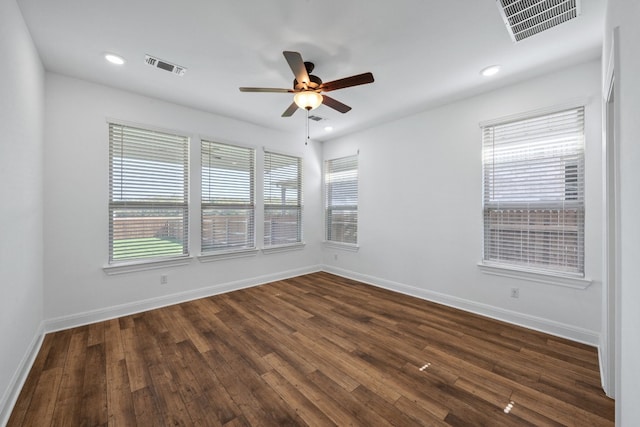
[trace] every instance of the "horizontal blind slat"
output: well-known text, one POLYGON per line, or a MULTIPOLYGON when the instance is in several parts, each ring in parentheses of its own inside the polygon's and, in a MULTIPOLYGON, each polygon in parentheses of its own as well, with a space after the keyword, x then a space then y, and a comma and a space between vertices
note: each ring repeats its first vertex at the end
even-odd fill
POLYGON ((358 226, 358 155, 328 160, 325 163, 325 234, 327 241, 353 244, 357 244, 358 226))
POLYGON ((264 202, 264 234, 263 238, 265 247, 302 242, 302 217, 303 209, 302 176, 302 158, 265 151, 264 158, 263 192, 264 202))
POLYGON ((180 256, 188 255, 188 137, 109 123, 109 197, 109 262, 180 256))
POLYGON ((559 112, 505 123, 486 126, 482 129, 483 149, 484 260, 565 272, 584 273, 584 107, 559 112))
POLYGON ((255 149, 210 141, 201 140, 201 247, 203 252, 233 250, 255 248, 255 149))

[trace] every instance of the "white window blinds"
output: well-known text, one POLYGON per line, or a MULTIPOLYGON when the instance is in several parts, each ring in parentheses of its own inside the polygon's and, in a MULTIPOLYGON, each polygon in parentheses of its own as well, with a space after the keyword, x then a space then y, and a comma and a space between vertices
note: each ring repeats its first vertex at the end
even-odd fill
POLYGON ((580 275, 584 274, 584 108, 581 107, 516 121, 483 127, 483 160, 484 262, 510 265, 532 269, 580 275))
POLYGON ((358 208, 358 157, 356 155, 342 158, 325 161, 325 183, 326 237, 327 241, 351 244, 357 244, 358 208))
POLYGON ((302 211, 303 207, 302 196, 302 158, 269 152, 264 152, 264 247, 299 243, 302 242, 302 211))
POLYGON ((188 145, 189 141, 187 137, 110 123, 109 128, 109 258, 110 262, 188 255, 188 145))
POLYGON ((255 193, 254 189, 255 175, 255 150, 251 149, 203 140, 201 146, 201 178, 202 182, 201 197, 201 246, 203 252, 245 249, 255 248, 255 193))

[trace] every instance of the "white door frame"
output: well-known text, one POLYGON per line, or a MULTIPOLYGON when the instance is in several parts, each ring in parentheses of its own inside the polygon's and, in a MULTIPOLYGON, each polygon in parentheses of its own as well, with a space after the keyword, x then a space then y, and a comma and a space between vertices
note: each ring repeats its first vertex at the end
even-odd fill
POLYGON ((604 71, 603 94, 603 215, 604 220, 603 233, 603 280, 602 303, 602 326, 600 356, 602 384, 605 393, 613 399, 617 395, 616 390, 620 383, 619 371, 620 361, 620 294, 619 290, 620 270, 620 228, 619 154, 618 139, 619 131, 619 86, 616 82, 616 71, 618 63, 618 27, 613 32, 611 51, 604 71))

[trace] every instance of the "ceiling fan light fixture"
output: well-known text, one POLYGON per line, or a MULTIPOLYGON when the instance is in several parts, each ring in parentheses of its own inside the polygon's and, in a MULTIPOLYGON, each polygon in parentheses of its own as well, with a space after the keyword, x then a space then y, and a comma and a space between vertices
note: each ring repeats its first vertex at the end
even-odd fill
POLYGON ((308 110, 312 110, 316 108, 322 104, 323 98, 319 93, 312 91, 302 91, 297 93, 294 97, 294 101, 299 108, 308 110))

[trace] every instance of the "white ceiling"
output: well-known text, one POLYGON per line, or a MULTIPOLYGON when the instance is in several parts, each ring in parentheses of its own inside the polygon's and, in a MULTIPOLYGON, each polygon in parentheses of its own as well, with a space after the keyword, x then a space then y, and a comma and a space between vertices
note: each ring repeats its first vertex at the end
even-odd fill
POLYGON ((47 70, 115 87, 222 115, 286 131, 304 133, 305 112, 297 111, 292 118, 280 118, 281 114, 292 101, 292 95, 273 93, 240 93, 238 86, 252 86, 290 88, 294 77, 282 54, 283 50, 299 51, 304 59, 316 63, 314 74, 327 81, 369 71, 374 74, 375 83, 332 92, 331 96, 354 108, 344 115, 323 105, 311 113, 328 120, 310 124, 312 139, 325 140, 437 105, 599 57, 604 25, 604 0, 582 0, 582 14, 578 18, 516 44, 511 41, 494 0, 107 0, 17 0, 47 70), (189 69, 183 77, 150 67, 143 62, 146 53, 189 69), (102 58, 105 51, 122 55, 128 61, 121 67, 110 65, 102 58), (502 72, 491 78, 484 78, 478 73, 483 67, 500 63, 502 72), (323 130, 325 124, 335 127, 330 134, 323 130))

